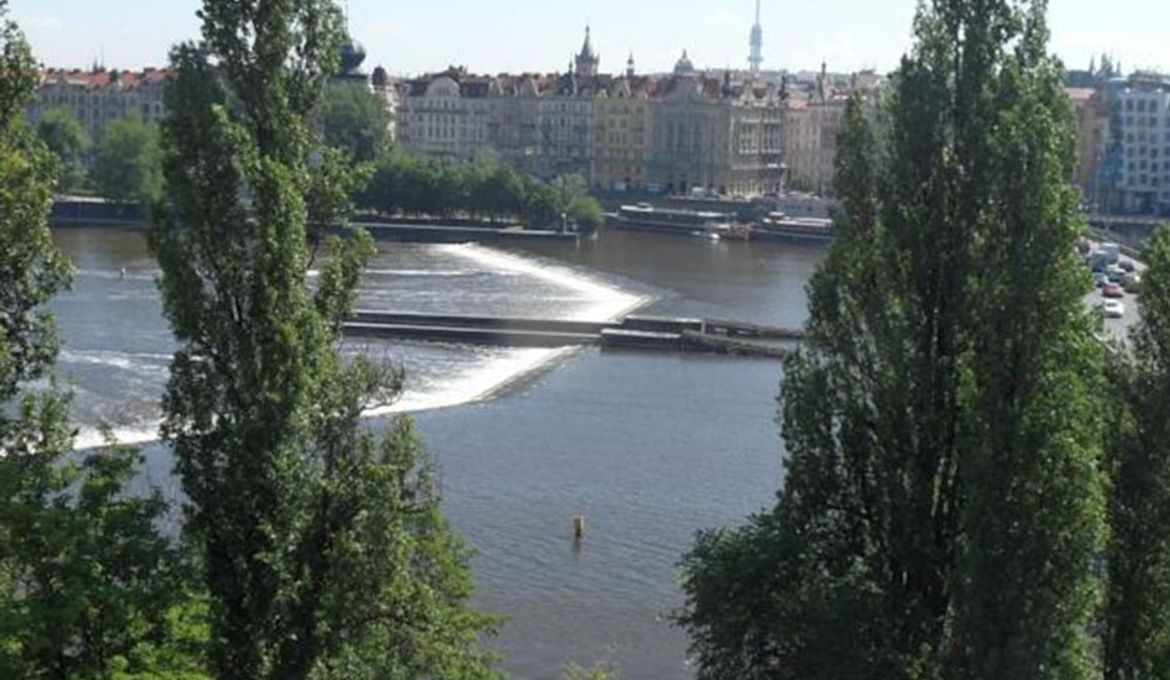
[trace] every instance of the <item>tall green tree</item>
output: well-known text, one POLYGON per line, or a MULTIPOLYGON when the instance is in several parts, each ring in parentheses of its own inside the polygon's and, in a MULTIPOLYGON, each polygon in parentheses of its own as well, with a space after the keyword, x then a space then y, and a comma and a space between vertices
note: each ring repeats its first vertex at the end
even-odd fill
POLYGON ((325 142, 328 146, 344 150, 354 162, 371 162, 388 149, 390 142, 390 129, 393 122, 387 101, 371 89, 365 81, 356 82, 339 80, 327 83, 319 114, 325 142))
POLYGON ((467 608, 471 590, 468 550, 443 517, 435 474, 409 421, 399 420, 381 437, 361 425, 362 410, 397 393, 396 375, 364 360, 344 361, 338 354, 341 324, 353 306, 364 267, 374 251, 371 238, 360 230, 328 241, 317 287, 309 290, 307 224, 345 225, 345 178, 312 134, 312 121, 326 77, 334 72, 343 25, 340 10, 329 0, 205 0, 201 6, 202 42, 177 48, 171 58, 177 73, 167 93, 171 116, 164 126, 164 161, 169 197, 151 237, 159 261, 164 310, 179 343, 164 399, 163 437, 172 445, 186 498, 185 532, 197 549, 210 608, 210 664, 216 678, 495 678, 491 657, 478 644, 494 621, 467 608))
POLYGON ((1113 482, 1110 499, 1111 537, 1107 554, 1108 576, 1105 646, 1105 677, 1109 680, 1170 679, 1170 559, 1170 451, 1170 255, 1170 229, 1162 227, 1147 246, 1144 253, 1148 267, 1143 278, 1142 318, 1132 334, 1132 356, 1119 354, 1113 370, 1115 407, 1108 447, 1113 482))
POLYGON ((98 190, 107 199, 121 203, 133 203, 144 207, 149 206, 161 197, 163 188, 160 139, 157 125, 132 117, 113 122, 107 127, 96 146, 94 164, 91 175, 98 190))
POLYGON ((58 191, 75 191, 84 187, 87 180, 85 161, 92 144, 90 137, 72 112, 64 107, 58 107, 46 110, 37 125, 37 134, 41 141, 57 156, 60 171, 58 183, 58 191))
POLYGON ((1100 463, 1100 355, 1082 299, 1087 284, 1072 255, 1080 227, 1075 192, 1065 185, 1073 164, 1071 118, 1057 62, 1047 55, 1044 1, 936 0, 922 5, 915 21, 916 44, 895 76, 894 94, 875 135, 855 101, 849 108, 837 169, 838 239, 809 288, 810 317, 804 348, 787 362, 781 396, 786 478, 776 506, 738 530, 705 533, 683 563, 689 606, 681 619, 691 632, 703 678, 1091 678, 1097 663, 1089 625, 1097 600, 1093 570, 1104 536, 1103 476, 1100 463))
POLYGON ((164 649, 171 640, 166 615, 184 599, 175 551, 154 528, 166 507, 157 493, 131 497, 126 492, 140 461, 139 452, 117 448, 82 457, 72 455, 74 429, 69 421, 69 397, 52 382, 58 342, 48 302, 70 282, 67 264, 54 245, 47 222, 57 171, 56 158, 22 122, 22 110, 35 90, 35 63, 17 27, 7 19, 7 2, 0 0, 0 677, 83 679, 107 677, 115 671, 165 673, 191 662, 191 657, 144 655, 146 648, 164 649))

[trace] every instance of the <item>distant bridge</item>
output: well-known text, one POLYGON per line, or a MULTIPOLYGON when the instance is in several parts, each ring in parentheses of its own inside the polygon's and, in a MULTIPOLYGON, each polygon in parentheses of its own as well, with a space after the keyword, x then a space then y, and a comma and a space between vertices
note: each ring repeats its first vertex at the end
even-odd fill
POLYGON ((781 358, 787 355, 789 349, 776 342, 801 340, 805 334, 800 330, 721 320, 643 316, 630 316, 611 322, 456 315, 442 315, 359 310, 343 327, 344 335, 354 338, 373 338, 524 347, 559 347, 575 345, 595 345, 607 348, 677 352, 699 352, 741 356, 781 358))

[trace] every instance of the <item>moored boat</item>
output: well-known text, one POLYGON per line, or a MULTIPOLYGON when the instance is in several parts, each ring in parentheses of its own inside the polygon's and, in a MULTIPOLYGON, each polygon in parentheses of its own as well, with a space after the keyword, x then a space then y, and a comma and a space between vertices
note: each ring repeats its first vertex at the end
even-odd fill
POLYGON ((833 237, 833 224, 831 219, 807 217, 790 217, 782 213, 770 213, 770 214, 753 227, 753 234, 760 238, 766 238, 824 243, 831 241, 833 237))
POLYGON ((729 214, 714 212, 658 208, 647 204, 621 206, 618 212, 608 216, 607 224, 615 228, 622 229, 651 231, 689 235, 697 233, 702 235, 711 231, 715 225, 728 222, 730 218, 729 214))

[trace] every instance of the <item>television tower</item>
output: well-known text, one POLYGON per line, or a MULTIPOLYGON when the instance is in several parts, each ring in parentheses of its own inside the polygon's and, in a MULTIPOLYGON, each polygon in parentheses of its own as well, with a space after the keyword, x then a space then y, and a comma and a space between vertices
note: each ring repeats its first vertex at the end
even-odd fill
POLYGON ((762 53, 763 41, 763 30, 760 21, 760 0, 756 0, 756 14, 755 23, 751 31, 751 54, 749 58, 750 72, 754 74, 759 72, 763 59, 762 53))

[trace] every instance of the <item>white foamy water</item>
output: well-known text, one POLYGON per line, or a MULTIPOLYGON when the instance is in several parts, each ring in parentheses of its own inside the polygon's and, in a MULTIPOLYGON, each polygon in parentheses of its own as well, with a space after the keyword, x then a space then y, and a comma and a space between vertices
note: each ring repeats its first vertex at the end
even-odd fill
MULTIPOLYGON (((438 279, 471 276, 516 276, 543 284, 551 291, 564 291, 541 299, 564 300, 551 315, 566 319, 606 321, 617 318, 648 303, 648 297, 633 294, 578 270, 475 244, 430 246, 439 254, 462 261, 465 265, 435 269, 393 268, 371 269, 366 273, 376 277, 434 277, 438 279)), ((472 361, 459 362, 460 368, 437 379, 412 383, 409 374, 407 387, 395 402, 367 409, 365 416, 373 417, 446 408, 488 399, 512 383, 570 355, 576 347, 557 348, 517 348, 492 350, 472 361)), ((167 355, 122 352, 69 350, 61 356, 66 363, 103 366, 141 375, 165 375, 167 355)), ((157 417, 132 425, 112 427, 111 433, 118 443, 130 445, 148 444, 157 440, 160 422, 157 417)), ((106 445, 105 436, 95 427, 81 427, 75 446, 81 450, 106 445)), ((480 312, 469 308, 468 313, 480 312)))
POLYGON ((642 306, 649 302, 649 298, 632 294, 575 270, 475 244, 442 246, 449 253, 476 263, 520 274, 524 274, 545 282, 565 288, 588 297, 592 304, 582 309, 576 310, 564 318, 575 320, 604 321, 613 320, 642 306))

